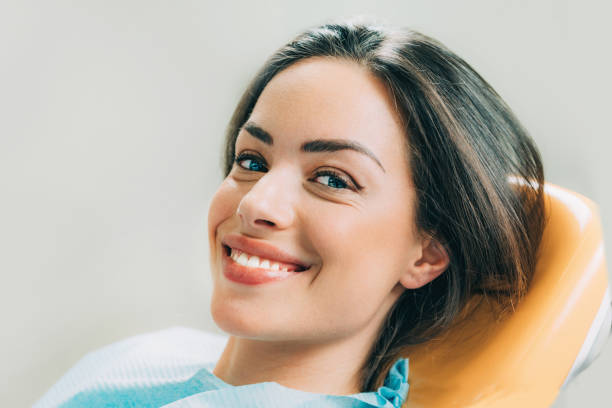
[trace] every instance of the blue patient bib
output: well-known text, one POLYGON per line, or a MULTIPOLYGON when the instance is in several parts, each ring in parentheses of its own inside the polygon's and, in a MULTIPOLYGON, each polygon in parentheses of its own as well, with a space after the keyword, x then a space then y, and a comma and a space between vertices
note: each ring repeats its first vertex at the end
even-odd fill
POLYGON ((273 382, 268 382, 239 386, 227 384, 212 373, 213 369, 227 338, 213 334, 186 328, 173 328, 159 332, 137 336, 108 346, 87 355, 70 370, 35 404, 33 408, 60 407, 64 408, 87 407, 93 408, 102 407, 126 408, 139 407, 190 408, 227 407, 261 408, 288 407, 373 407, 400 408, 408 393, 408 359, 399 359, 390 370, 383 385, 376 391, 340 396, 312 393, 292 389, 273 382))

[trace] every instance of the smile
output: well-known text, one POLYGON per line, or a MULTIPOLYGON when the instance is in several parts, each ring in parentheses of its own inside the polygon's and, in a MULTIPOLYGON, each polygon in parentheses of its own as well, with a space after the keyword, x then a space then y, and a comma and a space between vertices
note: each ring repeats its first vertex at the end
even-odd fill
POLYGON ((264 258, 256 255, 250 254, 244 251, 224 245, 226 255, 239 265, 249 268, 265 269, 274 272, 301 272, 309 268, 297 264, 287 263, 264 258))
POLYGON ((228 233, 222 240, 222 268, 224 276, 229 280, 243 284, 254 285, 283 280, 290 277, 298 275, 307 270, 312 266, 301 258, 271 244, 271 243, 234 233, 228 233))
POLYGON ((222 265, 223 275, 228 279, 237 283, 248 285, 259 285, 284 280, 292 276, 299 275, 305 269, 297 267, 299 265, 286 264, 259 257, 255 255, 250 255, 244 252, 228 247, 224 247, 222 265))
POLYGON ((268 269, 274 271, 280 271, 284 272, 293 271, 299 271, 299 267, 297 265, 285 264, 260 257, 256 255, 251 255, 237 249, 230 248, 230 257, 237 263, 247 267, 268 269))

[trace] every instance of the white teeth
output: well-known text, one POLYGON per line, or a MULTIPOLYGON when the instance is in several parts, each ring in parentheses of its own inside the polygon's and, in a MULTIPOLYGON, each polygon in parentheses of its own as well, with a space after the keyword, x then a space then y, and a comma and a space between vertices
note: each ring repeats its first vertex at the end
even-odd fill
POLYGON ((252 267, 259 267, 260 261, 259 257, 254 255, 252 255, 249 259, 247 266, 252 267))
POLYGON ((248 257, 245 253, 241 253, 236 261, 238 263, 242 265, 246 266, 248 262, 248 257))
POLYGON ((284 266, 282 267, 276 262, 266 259, 262 259, 257 256, 253 255, 250 256, 243 252, 235 249, 231 249, 230 257, 237 263, 244 266, 262 268, 266 269, 270 269, 274 271, 280 271, 287 272, 288 268, 284 266))

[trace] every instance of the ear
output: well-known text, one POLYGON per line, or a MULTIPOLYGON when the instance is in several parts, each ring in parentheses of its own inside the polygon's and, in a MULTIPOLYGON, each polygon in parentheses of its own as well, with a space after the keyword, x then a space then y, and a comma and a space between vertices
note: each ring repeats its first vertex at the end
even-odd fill
POLYGON ((447 251, 438 241, 431 237, 427 237, 422 240, 420 248, 420 258, 417 254, 417 259, 408 266, 400 279, 400 283, 407 289, 415 289, 423 286, 430 282, 436 278, 447 269, 450 261, 447 251))

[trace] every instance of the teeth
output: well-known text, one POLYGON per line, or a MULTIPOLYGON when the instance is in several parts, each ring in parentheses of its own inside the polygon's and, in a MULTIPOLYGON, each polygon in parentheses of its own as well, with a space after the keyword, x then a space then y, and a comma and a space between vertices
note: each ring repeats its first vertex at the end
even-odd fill
POLYGON ((288 268, 284 266, 282 268, 279 263, 266 259, 261 259, 257 256, 253 255, 250 256, 243 252, 232 248, 230 256, 235 262, 241 265, 251 267, 255 267, 273 270, 274 271, 280 271, 287 272, 288 268))
POLYGON ((245 253, 241 253, 236 261, 240 264, 246 266, 248 262, 248 258, 246 254, 245 253))
POLYGON ((259 257, 254 255, 252 255, 249 259, 247 266, 252 267, 259 267, 260 261, 259 257))

